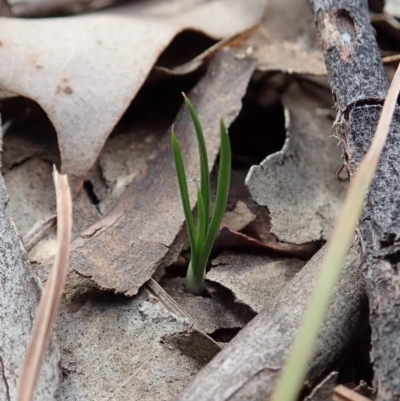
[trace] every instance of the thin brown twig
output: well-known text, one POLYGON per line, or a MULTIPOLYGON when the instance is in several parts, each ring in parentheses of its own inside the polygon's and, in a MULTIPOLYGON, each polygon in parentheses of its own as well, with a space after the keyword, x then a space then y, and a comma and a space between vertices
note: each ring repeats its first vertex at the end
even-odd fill
POLYGON ((58 312, 63 286, 66 277, 72 226, 72 204, 70 191, 67 176, 63 174, 59 174, 54 167, 53 176, 56 190, 57 200, 57 249, 54 264, 39 304, 38 311, 34 324, 32 332, 32 336, 28 346, 27 352, 19 380, 16 401, 29 401, 32 399, 42 363, 50 341, 53 325, 58 312))
POLYGON ((367 398, 360 394, 342 385, 339 385, 334 388, 333 393, 333 401, 372 401, 368 398, 367 398))
POLYGON ((48 234, 51 229, 56 225, 57 215, 52 215, 48 217, 37 222, 29 231, 25 236, 24 234, 23 240, 25 247, 26 251, 29 252, 44 236, 48 234))
POLYGON ((393 55, 382 57, 382 63, 386 65, 400 62, 400 54, 396 54, 394 55, 393 55))

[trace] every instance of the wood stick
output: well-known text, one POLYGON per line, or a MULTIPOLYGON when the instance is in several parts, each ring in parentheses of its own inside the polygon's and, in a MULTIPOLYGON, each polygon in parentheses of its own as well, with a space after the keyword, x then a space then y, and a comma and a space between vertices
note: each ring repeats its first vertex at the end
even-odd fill
MULTIPOLYGON (((360 223, 360 238, 364 253, 362 267, 365 279, 370 309, 370 319, 372 331, 372 347, 371 358, 374 363, 374 386, 377 391, 376 401, 391 400, 400 400, 400 347, 398 339, 400 332, 400 298, 398 269, 400 245, 400 215, 399 211, 400 199, 400 111, 396 108, 387 141, 365 204, 364 213, 360 223)), ((320 37, 332 89, 338 112, 335 124, 335 134, 341 141, 346 167, 350 176, 354 174, 360 160, 368 149, 379 118, 388 88, 388 84, 371 24, 366 0, 309 0, 320 37)))
MULTIPOLYGON (((265 401, 270 396, 302 317, 325 253, 325 246, 316 254, 279 295, 273 304, 268 306, 258 315, 205 367, 197 374, 192 381, 173 401, 265 401)), ((367 324, 365 309, 361 305, 365 302, 364 285, 360 269, 359 246, 353 246, 348 255, 343 273, 332 303, 326 322, 318 341, 316 349, 308 374, 309 383, 314 382, 321 374, 349 344, 367 324)))

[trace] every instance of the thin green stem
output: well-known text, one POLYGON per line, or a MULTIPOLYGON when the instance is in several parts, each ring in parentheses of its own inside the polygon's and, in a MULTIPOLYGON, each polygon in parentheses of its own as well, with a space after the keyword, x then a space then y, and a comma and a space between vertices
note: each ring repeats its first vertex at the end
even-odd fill
POLYGON ((187 274, 186 276, 185 287, 187 291, 194 295, 199 295, 199 296, 203 294, 205 286, 204 284, 205 276, 205 270, 203 271, 197 269, 197 271, 193 268, 192 259, 189 264, 187 274))

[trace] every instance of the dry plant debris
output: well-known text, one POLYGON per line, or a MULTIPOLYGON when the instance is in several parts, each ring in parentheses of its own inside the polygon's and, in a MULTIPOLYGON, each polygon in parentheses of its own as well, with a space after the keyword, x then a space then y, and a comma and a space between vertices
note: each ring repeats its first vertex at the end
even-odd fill
POLYGON ((100 294, 91 296, 80 310, 75 313, 62 312, 57 331, 63 351, 61 365, 65 376, 60 389, 60 399, 75 399, 96 400, 110 397, 120 400, 137 400, 150 401, 155 399, 168 400, 181 389, 203 365, 167 343, 163 345, 163 337, 188 332, 192 329, 192 325, 188 320, 171 313, 150 299, 147 294, 142 292, 139 296, 132 299, 121 297, 112 297, 100 294))
POLYGON ((265 307, 267 308, 282 289, 306 263, 298 259, 278 258, 231 253, 224 253, 212 261, 212 268, 205 278, 218 283, 231 290, 237 302, 248 306, 254 311, 258 313, 265 307))
POLYGON ((306 397, 304 401, 324 401, 331 400, 334 387, 338 376, 338 372, 333 371, 320 383, 315 387, 310 395, 306 397))
POLYGON ((214 248, 249 248, 266 250, 284 256, 306 259, 310 258, 321 246, 319 242, 308 242, 299 244, 295 244, 286 242, 280 242, 271 232, 270 214, 268 209, 256 203, 252 198, 245 184, 245 179, 246 175, 241 171, 233 171, 231 193, 228 202, 231 205, 236 205, 232 209, 226 212, 225 217, 222 223, 220 232, 214 248))
POLYGON ((226 293, 223 293, 213 286, 206 283, 206 288, 209 296, 205 297, 195 297, 187 293, 184 289, 184 282, 183 278, 178 277, 174 278, 169 278, 162 281, 162 286, 166 291, 194 320, 201 329, 203 331, 208 334, 212 334, 222 329, 238 329, 243 327, 256 315, 248 308, 244 308, 239 305, 235 305, 233 297, 228 297, 226 293))
MULTIPOLYGON (((399 326, 398 311, 397 239, 400 231, 397 213, 397 205, 400 194, 397 177, 398 166, 399 116, 395 93, 392 105, 394 112, 390 127, 387 114, 384 124, 389 131, 385 145, 383 135, 379 141, 379 147, 384 145, 377 169, 366 200, 359 228, 360 240, 363 245, 363 259, 362 268, 366 282, 366 288, 369 300, 372 341, 371 359, 374 365, 374 383, 376 388, 378 401, 400 398, 400 382, 392 372, 396 370, 400 360, 400 350, 397 346, 396 340, 399 326)), ((332 18, 331 12, 334 4, 311 3, 321 39, 330 78, 330 86, 337 102, 338 113, 335 126, 336 134, 342 141, 345 163, 350 176, 356 174, 358 165, 370 146, 376 128, 382 112, 382 103, 387 95, 388 81, 381 61, 381 57, 371 25, 367 4, 359 8, 359 2, 348 1, 345 13, 341 14, 338 19, 332 18), (333 27, 344 34, 349 35, 350 41, 343 41, 343 35, 333 36, 329 34, 333 27), (374 65, 374 79, 370 80, 368 75, 371 69, 374 65)), ((376 161, 372 158, 368 156, 371 164, 376 161)))
POLYGON ((370 399, 363 396, 342 385, 335 387, 333 393, 333 398, 332 396, 333 401, 371 401, 370 399))
POLYGON ((252 166, 246 181, 253 199, 259 204, 267 206, 270 213, 272 232, 280 241, 299 244, 328 238, 331 229, 346 190, 347 186, 336 179, 332 171, 337 170, 341 164, 340 151, 336 146, 337 141, 334 137, 329 138, 332 122, 327 117, 317 111, 321 107, 313 98, 300 90, 289 91, 284 99, 284 104, 287 108, 286 120, 287 128, 287 137, 285 145, 281 151, 269 156, 258 166, 252 166))
MULTIPOLYGON (((0 112, 2 117, 0 203, 0 401, 15 401, 19 377, 41 292, 40 280, 46 286, 56 250, 56 202, 51 173, 53 163, 70 175, 73 195, 72 253, 57 323, 39 376, 34 401, 87 400, 266 401, 273 390, 319 272, 333 224, 348 185, 334 178, 343 161, 342 179, 352 176, 375 128, 388 85, 382 63, 390 80, 400 52, 400 15, 395 0, 367 0, 210 0, 70 0, 8 0, 0 2, 0 112), (212 178, 218 176, 218 119, 222 114, 229 128, 233 154, 232 177, 227 211, 208 266, 204 298, 184 292, 183 281, 190 256, 169 141, 169 131, 173 123, 182 143, 192 203, 197 194, 198 160, 192 126, 182 106, 181 92, 188 93, 204 123, 212 178), (376 47, 371 21, 380 47, 376 47)), ((344 271, 308 371, 300 400, 358 400, 361 394, 375 401, 396 400, 398 370, 396 301, 397 231, 396 203, 398 110, 395 117, 361 227, 362 243, 351 248, 344 271), (362 266, 370 299, 372 338, 369 331, 362 266), (374 355, 370 361, 368 345, 372 342, 374 355), (375 222, 374 206, 381 210, 375 222)))
POLYGON ((4 11, 5 11, 13 16, 24 17, 39 17, 48 16, 54 14, 63 14, 76 13, 105 7, 117 1, 113 0, 39 0, 25 0, 21 1, 15 0, 9 0, 6 7, 3 2, 4 11))
POLYGON ((0 25, 1 57, 7 61, 0 66, 0 89, 34 100, 43 108, 57 131, 62 164, 62 170, 70 175, 75 191, 79 188, 98 156, 108 136, 142 85, 157 59, 176 35, 187 29, 201 31, 216 39, 238 33, 256 24, 263 11, 263 4, 258 0, 246 2, 225 0, 198 4, 193 8, 178 8, 171 4, 166 11, 167 3, 161 4, 162 16, 157 13, 157 9, 142 9, 142 2, 90 15, 32 20, 3 18, 0 25))
MULTIPOLYGON (((140 174, 135 177, 114 209, 101 221, 84 232, 73 242, 70 261, 70 269, 75 270, 81 275, 92 278, 101 288, 133 296, 143 284, 149 280, 164 257, 179 231, 184 221, 180 197, 177 185, 174 166, 171 162, 170 139, 168 133, 159 144, 140 174), (152 218, 157 214, 157 219, 152 218)), ((240 99, 244 94, 255 64, 253 59, 239 59, 230 52, 224 51, 212 60, 206 75, 189 95, 202 121, 208 149, 210 164, 215 160, 219 147, 218 127, 215 123, 221 115, 226 116, 226 124, 230 123, 240 110, 240 99), (207 89, 213 87, 212 93, 207 89)), ((176 131, 182 132, 181 145, 188 161, 186 168, 189 179, 197 178, 198 166, 197 149, 190 119, 186 111, 182 108, 174 123, 176 131)), ((189 189, 192 203, 197 195, 196 183, 192 182, 189 189)))
POLYGON ((269 0, 267 4, 266 12, 263 20, 256 34, 249 40, 249 44, 254 46, 256 56, 258 60, 258 70, 265 72, 274 71, 286 72, 290 74, 300 74, 320 76, 326 75, 326 69, 319 45, 316 32, 312 25, 312 15, 306 0, 269 0), (284 25, 285 29, 281 29, 284 25))
POLYGON ((34 394, 37 381, 41 371, 41 367, 51 340, 53 329, 58 312, 65 279, 67 274, 69 251, 71 239, 72 221, 72 203, 70 190, 67 176, 58 173, 55 167, 53 173, 57 197, 57 249, 54 264, 47 281, 39 304, 34 324, 32 330, 32 336, 28 345, 24 362, 20 374, 17 391, 17 401, 29 401, 33 399, 34 394))
MULTIPOLYGON (((1 344, 0 355, 0 399, 7 401, 16 400, 17 382, 24 358, 28 342, 31 336, 31 331, 41 295, 41 286, 30 270, 28 258, 20 237, 17 233, 14 225, 5 214, 5 209, 8 199, 3 179, 1 177, 0 186, 0 232, 2 248, 0 255, 0 280, 1 284, 0 299, 0 318, 1 322, 0 329, 1 344)), ((59 362, 60 358, 60 349, 57 342, 53 337, 49 350, 46 354, 36 388, 34 400, 48 400, 53 399, 58 389, 60 382, 59 362)))
MULTIPOLYGON (((245 399, 260 401, 270 397, 284 363, 291 344, 296 334, 321 266, 327 247, 323 247, 277 295, 271 304, 265 308, 223 348, 219 354, 196 375, 192 381, 172 400, 177 401, 193 401, 197 400, 208 401, 239 401, 245 399)), ((359 268, 360 251, 357 245, 350 250, 345 263, 344 271, 333 300, 325 325, 317 342, 317 346, 307 374, 308 383, 314 383, 333 361, 335 355, 341 354, 366 325, 367 313, 359 306, 365 302, 365 288, 362 274, 359 268)))
MULTIPOLYGON (((29 253, 29 259, 36 263, 43 263, 56 254, 56 238, 55 221, 50 221, 56 212, 56 197, 53 189, 52 168, 47 161, 37 157, 32 157, 3 174, 10 198, 6 208, 7 215, 12 218, 24 240, 25 247, 29 253), (37 238, 31 243, 27 242, 32 235, 37 238), (30 185, 25 185, 28 181, 30 185)), ((99 220, 100 216, 96 208, 89 199, 87 192, 81 192, 73 204, 73 216, 74 224, 72 238, 76 237, 86 228, 99 220)))

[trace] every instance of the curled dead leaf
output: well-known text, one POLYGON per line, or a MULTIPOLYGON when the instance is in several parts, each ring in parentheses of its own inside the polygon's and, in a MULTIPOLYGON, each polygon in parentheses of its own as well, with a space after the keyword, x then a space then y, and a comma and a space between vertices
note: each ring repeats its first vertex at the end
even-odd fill
POLYGON ((217 39, 238 33, 256 24, 263 12, 263 1, 255 0, 244 2, 237 0, 219 0, 181 9, 172 4, 157 16, 157 9, 140 10, 140 4, 133 3, 91 15, 31 20, 1 18, 0 23, 0 52, 3 62, 0 66, 0 89, 34 100, 45 110, 57 132, 63 172, 68 174, 74 194, 98 156, 109 134, 140 88, 161 53, 178 33, 188 29, 199 31, 217 39))
MULTIPOLYGON (((100 288, 111 290, 133 296, 144 283, 149 280, 165 256, 184 222, 184 218, 170 146, 170 133, 167 132, 141 172, 136 175, 113 210, 104 219, 81 234, 73 243, 70 261, 71 268, 83 276, 92 278, 100 288)), ((255 66, 255 59, 238 59, 231 51, 227 50, 217 54, 209 65, 208 72, 189 94, 202 122, 209 153, 210 169, 219 151, 218 119, 224 114, 226 125, 230 124, 240 111, 241 101, 255 66)), ((197 177, 199 165, 196 141, 191 121, 184 107, 179 112, 174 125, 180 139, 182 151, 185 156, 187 176, 192 180, 189 186, 190 197, 193 205, 197 192, 196 182, 192 179, 197 177)), ((47 271, 49 266, 41 266, 38 270, 47 271)))
POLYGON ((253 198, 258 204, 267 206, 270 213, 272 232, 279 241, 297 244, 303 244, 312 241, 326 240, 331 230, 346 189, 346 184, 335 179, 335 173, 341 163, 340 152, 336 144, 337 140, 330 137, 331 121, 325 116, 319 112, 314 102, 302 92, 289 91, 284 98, 284 102, 287 107, 288 136, 283 150, 269 156, 258 166, 253 166, 246 179, 246 183, 253 198))

